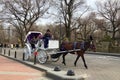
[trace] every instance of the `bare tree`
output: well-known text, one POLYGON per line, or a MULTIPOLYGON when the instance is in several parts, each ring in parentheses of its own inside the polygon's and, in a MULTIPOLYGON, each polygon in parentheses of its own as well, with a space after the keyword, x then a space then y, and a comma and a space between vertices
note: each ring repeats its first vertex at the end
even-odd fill
POLYGON ((62 24, 64 24, 66 33, 66 37, 70 40, 71 36, 71 31, 73 26, 74 18, 79 16, 78 12, 79 14, 81 10, 84 3, 85 3, 84 0, 58 0, 60 1, 56 0, 58 1, 55 0, 56 3, 55 4, 58 11, 58 13, 57 13, 59 18, 61 19, 62 24))
POLYGON ((5 3, 5 7, 4 11, 5 9, 6 18, 3 18, 6 20, 16 28, 16 30, 18 33, 21 41, 23 41, 24 36, 24 32, 26 34, 30 31, 32 27, 38 19, 42 17, 46 12, 49 8, 49 1, 47 0, 3 0, 4 5, 5 3))
POLYGON ((78 21, 78 23, 77 34, 81 36, 77 38, 79 39, 79 38, 83 40, 87 40, 88 36, 94 34, 92 33, 96 30, 96 26, 94 21, 95 17, 94 19, 95 15, 92 14, 94 13, 90 13, 89 15, 83 18, 79 18, 78 21))
POLYGON ((120 2, 119 0, 111 0, 113 1, 109 0, 105 0, 107 1, 103 4, 104 3, 99 4, 101 3, 97 4, 98 11, 101 16, 105 19, 106 19, 107 26, 103 26, 106 31, 112 33, 112 39, 115 40, 115 36, 118 31, 120 31, 120 27, 119 29, 120 23, 120 14, 119 16, 120 10, 120 4, 119 6, 120 2))
POLYGON ((1 23, 0 21, 0 34, 1 38, 0 39, 0 43, 4 43, 6 41, 5 37, 6 35, 5 32, 8 31, 4 29, 2 24, 1 23))

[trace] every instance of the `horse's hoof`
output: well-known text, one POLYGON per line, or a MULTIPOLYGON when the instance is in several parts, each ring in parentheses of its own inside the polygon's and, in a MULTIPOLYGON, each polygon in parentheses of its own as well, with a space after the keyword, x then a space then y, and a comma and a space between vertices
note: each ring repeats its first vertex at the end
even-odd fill
POLYGON ((88 69, 87 66, 86 69, 88 69))
POLYGON ((74 63, 75 68, 76 66, 76 64, 74 63))
POLYGON ((87 68, 89 67, 85 66, 86 69, 89 69, 87 68))
POLYGON ((62 64, 66 65, 63 61, 62 64))

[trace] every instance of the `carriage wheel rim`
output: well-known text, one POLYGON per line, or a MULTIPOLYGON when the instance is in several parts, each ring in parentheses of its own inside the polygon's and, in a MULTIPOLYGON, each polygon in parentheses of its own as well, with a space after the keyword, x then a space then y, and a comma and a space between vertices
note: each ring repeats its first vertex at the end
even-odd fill
POLYGON ((50 59, 54 62, 57 62, 59 60, 59 56, 58 58, 52 58, 50 59))
POLYGON ((38 56, 38 61, 41 63, 45 63, 47 60, 47 58, 43 57, 39 58, 38 56))
POLYGON ((25 56, 24 59, 27 60, 28 60, 29 56, 28 58, 29 55, 28 54, 29 52, 26 46, 25 45, 24 52, 25 56))
MULTIPOLYGON (((52 58, 51 56, 51 60, 54 62, 57 62, 59 60, 59 56, 58 58, 52 58)), ((56 52, 59 52, 55 49, 53 50, 54 52, 52 53, 56 54, 56 52)))
POLYGON ((41 63, 45 63, 47 60, 47 53, 44 51, 40 51, 37 57, 39 62, 41 63))

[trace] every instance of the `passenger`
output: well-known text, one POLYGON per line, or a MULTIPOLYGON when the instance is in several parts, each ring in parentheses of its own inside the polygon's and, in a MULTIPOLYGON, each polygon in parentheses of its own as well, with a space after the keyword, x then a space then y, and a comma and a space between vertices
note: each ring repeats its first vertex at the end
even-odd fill
POLYGON ((36 36, 32 36, 34 37, 30 40, 30 42, 32 49, 35 49, 35 44, 37 43, 38 39, 36 36))
POLYGON ((51 33, 49 29, 47 29, 47 30, 43 37, 44 43, 44 48, 48 48, 49 41, 52 37, 51 33))

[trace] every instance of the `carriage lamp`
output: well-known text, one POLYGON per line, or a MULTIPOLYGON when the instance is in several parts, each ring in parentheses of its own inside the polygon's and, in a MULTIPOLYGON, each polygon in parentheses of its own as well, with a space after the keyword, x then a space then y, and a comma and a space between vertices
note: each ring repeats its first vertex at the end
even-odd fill
POLYGON ((68 76, 74 76, 75 74, 73 70, 68 70, 67 73, 68 76))
POLYGON ((60 67, 58 66, 57 65, 54 69, 54 71, 61 71, 60 67))

